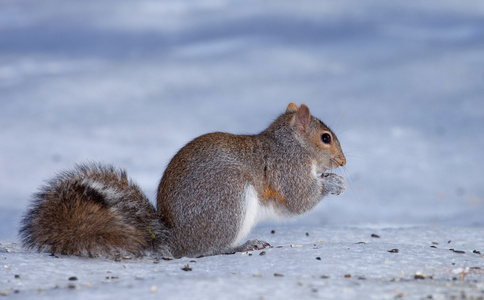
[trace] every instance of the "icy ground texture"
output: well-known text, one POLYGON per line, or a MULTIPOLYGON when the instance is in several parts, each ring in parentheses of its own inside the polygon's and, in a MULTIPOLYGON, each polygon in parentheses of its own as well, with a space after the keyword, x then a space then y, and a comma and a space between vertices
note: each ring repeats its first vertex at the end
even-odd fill
POLYGON ((0 292, 7 295, 12 299, 55 299, 76 297, 80 299, 279 299, 426 299, 484 299, 484 229, 444 228, 439 227, 375 228, 336 227, 316 228, 312 227, 300 228, 281 226, 274 229, 270 227, 257 229, 252 236, 270 241, 274 248, 257 251, 192 259, 188 258, 168 261, 151 259, 111 261, 107 260, 43 255, 23 251, 15 244, 1 245, 0 292))

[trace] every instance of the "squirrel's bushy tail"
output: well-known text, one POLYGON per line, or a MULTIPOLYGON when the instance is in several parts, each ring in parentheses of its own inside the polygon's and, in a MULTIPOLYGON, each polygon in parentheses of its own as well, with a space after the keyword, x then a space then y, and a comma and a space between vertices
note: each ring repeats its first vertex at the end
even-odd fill
POLYGON ((128 178, 124 170, 119 170, 109 165, 94 164, 76 165, 73 171, 65 172, 48 182, 34 197, 33 204, 24 216, 19 233, 25 247, 44 252, 83 256, 98 256, 111 257, 119 255, 130 255, 139 256, 151 253, 162 256, 170 256, 169 245, 169 231, 161 221, 154 207, 148 200, 137 185, 128 178))

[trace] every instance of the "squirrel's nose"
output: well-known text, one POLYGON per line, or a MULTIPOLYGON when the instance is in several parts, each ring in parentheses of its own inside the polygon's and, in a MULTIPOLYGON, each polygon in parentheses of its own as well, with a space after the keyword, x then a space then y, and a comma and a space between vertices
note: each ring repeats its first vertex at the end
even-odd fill
POLYGON ((345 156, 341 155, 340 158, 340 166, 344 166, 346 164, 346 160, 345 156))
POLYGON ((338 156, 334 156, 333 160, 338 164, 338 168, 340 166, 344 166, 346 163, 346 159, 344 155, 336 155, 338 156))

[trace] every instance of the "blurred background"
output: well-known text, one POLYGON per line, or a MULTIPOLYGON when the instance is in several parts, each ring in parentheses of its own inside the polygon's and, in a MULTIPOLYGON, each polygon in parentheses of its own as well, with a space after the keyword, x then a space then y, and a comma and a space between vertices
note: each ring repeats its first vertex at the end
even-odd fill
POLYGON ((267 127, 286 107, 289 102, 304 103, 337 134, 347 157, 347 167, 335 171, 346 178, 350 188, 344 195, 325 199, 315 210, 297 221, 316 226, 340 225, 403 226, 419 224, 435 226, 484 226, 484 3, 480 0, 460 2, 449 0, 409 1, 305 0, 252 1, 208 0, 191 1, 101 0, 70 1, 62 0, 1 0, 0 9, 0 239, 15 239, 20 218, 37 188, 59 170, 70 168, 77 162, 100 161, 124 167, 154 203, 157 185, 165 167, 176 151, 193 138, 207 132, 258 133, 267 127))

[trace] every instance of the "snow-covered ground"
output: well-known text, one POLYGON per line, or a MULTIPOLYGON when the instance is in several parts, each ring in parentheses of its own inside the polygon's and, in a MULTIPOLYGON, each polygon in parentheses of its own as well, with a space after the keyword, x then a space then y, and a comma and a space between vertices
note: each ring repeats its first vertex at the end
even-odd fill
POLYGON ((0 290, 12 297, 94 297, 146 295, 177 299, 203 294, 207 298, 229 298, 233 294, 246 298, 358 298, 417 298, 484 297, 483 257, 473 251, 484 252, 484 161, 482 157, 484 146, 484 3, 480 0, 387 1, 383 0, 254 1, 204 0, 195 1, 99 0, 72 1, 60 0, 1 0, 0 5, 0 230, 1 249, 1 253, 0 290), (23 251, 15 240, 19 219, 39 185, 59 170, 85 160, 109 162, 126 168, 153 201, 157 183, 171 156, 190 139, 207 132, 255 133, 264 129, 291 102, 304 103, 337 133, 348 160, 347 166, 338 172, 346 178, 351 188, 342 196, 328 198, 313 211, 292 223, 260 226, 252 235, 284 247, 268 249, 265 255, 237 255, 169 261, 133 260, 120 262, 44 256, 23 251), (414 280, 415 272, 434 277, 414 280), (189 273, 180 270, 187 262, 194 269, 189 273), (371 232, 381 235, 381 239, 371 238, 371 232), (291 248, 290 244, 302 244, 303 248, 291 248), (397 247, 400 253, 386 252, 397 247))
POLYGON ((271 241, 274 248, 251 252, 191 259, 187 258, 169 261, 149 259, 135 260, 130 259, 118 261, 70 257, 58 257, 25 252, 16 245, 7 245, 0 254, 3 266, 0 289, 13 299, 57 299, 61 298, 96 299, 114 298, 119 299, 306 299, 313 298, 336 299, 477 299, 484 297, 484 258, 478 249, 484 249, 484 228, 475 228, 471 230, 458 228, 412 227, 393 228, 289 227, 275 228, 275 233, 271 234, 272 228, 258 228, 252 236, 271 241))

